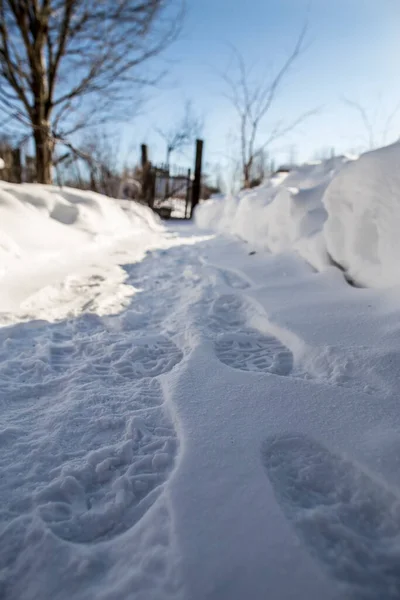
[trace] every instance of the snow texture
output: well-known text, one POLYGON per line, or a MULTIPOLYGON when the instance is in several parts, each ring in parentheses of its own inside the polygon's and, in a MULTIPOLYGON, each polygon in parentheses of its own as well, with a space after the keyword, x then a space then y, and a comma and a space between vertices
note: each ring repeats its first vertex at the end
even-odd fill
POLYGON ((364 154, 358 160, 345 165, 330 184, 324 196, 323 201, 329 215, 324 227, 324 234, 328 251, 334 260, 342 266, 357 283, 368 286, 388 287, 400 284, 399 262, 400 258, 400 239, 398 234, 400 219, 400 206, 399 201, 400 177, 398 166, 400 159, 400 142, 387 147, 364 154))
MULTIPOLYGON (((400 595, 400 413, 398 409, 400 382, 399 316, 395 296, 383 289, 365 289, 349 286, 341 270, 331 265, 318 273, 285 243, 276 255, 232 237, 205 235, 188 224, 166 230, 146 209, 75 191, 1 184, 1 208, 8 235, 2 256, 0 352, 0 598, 6 600, 242 600, 246 598, 277 600, 397 600, 400 595), (83 214, 75 219, 51 217, 52 201, 75 205, 83 214)), ((293 177, 291 187, 307 180, 310 197, 333 176, 326 165, 309 166, 293 177)), ((298 223, 311 223, 306 209, 298 223)), ((217 200, 209 206, 216 211, 225 201, 217 200)), ((281 181, 274 193, 284 197, 281 181)), ((259 190, 247 196, 257 202, 259 190)))
POLYGON ((200 227, 234 234, 261 248, 266 248, 275 253, 294 249, 315 268, 320 270, 333 263, 341 267, 352 281, 359 285, 378 287, 389 287, 399 285, 400 242, 397 233, 400 220, 399 196, 400 182, 397 166, 400 159, 400 142, 390 146, 367 153, 355 160, 349 160, 343 157, 333 158, 319 163, 303 165, 294 169, 286 176, 281 174, 272 178, 256 189, 241 193, 236 197, 211 200, 200 205, 196 211, 196 220, 200 227))
POLYGON ((133 202, 112 200, 99 194, 63 188, 30 184, 18 185, 0 181, 0 313, 0 323, 7 323, 9 319, 15 320, 16 304, 18 308, 18 320, 27 320, 33 317, 50 319, 62 317, 59 311, 60 303, 65 306, 65 315, 79 313, 82 309, 95 311, 99 314, 107 314, 122 307, 133 292, 124 285, 126 274, 118 265, 118 256, 111 256, 113 246, 124 241, 136 239, 137 259, 142 258, 163 229, 156 215, 149 209, 133 202), (83 293, 89 277, 94 292, 85 297, 83 293), (95 264, 98 260, 101 252, 105 263, 98 269, 95 264))
POLYGON ((322 201, 324 191, 334 175, 338 172, 347 159, 342 156, 322 162, 300 166, 288 173, 279 173, 257 188, 247 191, 242 191, 237 197, 218 198, 203 203, 197 207, 195 214, 197 224, 201 227, 235 235, 259 247, 276 253, 288 250, 296 250, 316 268, 322 268, 329 263, 322 232, 324 224, 328 215, 322 201))

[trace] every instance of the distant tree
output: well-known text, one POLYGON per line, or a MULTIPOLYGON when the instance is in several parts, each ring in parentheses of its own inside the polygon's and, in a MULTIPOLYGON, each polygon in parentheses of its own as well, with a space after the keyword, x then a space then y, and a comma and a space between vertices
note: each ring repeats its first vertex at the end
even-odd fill
POLYGON ((224 176, 223 178, 222 172, 222 168, 220 163, 216 163, 213 168, 214 178, 214 186, 218 192, 216 193, 220 193, 224 191, 225 187, 224 176))
POLYGON ((326 146, 318 149, 313 153, 313 160, 321 161, 329 159, 335 157, 335 148, 333 147, 326 146))
POLYGON ((9 175, 10 166, 13 149, 13 145, 10 137, 5 134, 0 134, 0 179, 7 179, 9 175))
POLYGON ((11 182, 20 183, 23 179, 24 175, 23 152, 23 145, 20 140, 11 134, 4 133, 0 133, 0 179, 4 179, 11 182))
POLYGON ((86 126, 94 115, 99 121, 116 113, 118 105, 136 100, 138 87, 150 81, 141 73, 140 66, 159 53, 177 36, 182 16, 181 9, 171 11, 172 0, 0 0, 0 105, 3 111, 31 130, 35 146, 37 181, 50 184, 52 177, 52 159, 55 143, 64 141, 74 132, 86 126))
MULTIPOLYGON (((379 102, 372 109, 368 109, 361 103, 344 97, 343 101, 353 112, 357 114, 362 126, 363 131, 362 142, 362 150, 371 150, 387 143, 394 121, 400 110, 400 103, 396 104, 390 112, 383 110, 379 102)), ((395 135, 391 138, 399 138, 398 128, 395 135)))
POLYGON ((268 151, 263 148, 261 148, 255 153, 251 168, 250 179, 250 183, 247 187, 254 187, 259 185, 272 173, 273 167, 273 162, 270 158, 268 151))
POLYGON ((166 163, 168 167, 170 164, 170 160, 172 152, 179 152, 186 148, 196 140, 201 134, 203 124, 202 119, 195 114, 191 102, 187 101, 181 118, 168 129, 157 129, 157 131, 164 140, 166 144, 166 163))
POLYGON ((125 168, 121 166, 120 155, 120 138, 107 132, 106 130, 98 129, 86 133, 78 147, 63 153, 55 152, 53 159, 58 183, 62 185, 71 185, 78 188, 87 189, 112 197, 117 197, 120 188, 120 184, 123 179, 132 179, 133 175, 125 168))
POLYGON ((238 50, 234 49, 234 76, 230 76, 229 72, 221 75, 227 90, 225 94, 235 109, 239 123, 240 159, 243 183, 243 187, 250 187, 252 179, 252 169, 255 158, 261 151, 266 149, 271 143, 292 131, 308 118, 316 113, 317 109, 307 111, 291 122, 278 121, 271 127, 270 132, 264 139, 260 141, 260 130, 274 103, 278 92, 293 66, 301 55, 305 47, 305 38, 307 29, 306 25, 302 30, 291 53, 273 78, 263 77, 257 80, 253 80, 252 69, 245 62, 238 50))
POLYGON ((120 174, 118 167, 118 140, 112 138, 103 131, 91 131, 90 135, 86 135, 79 146, 80 152, 80 158, 87 168, 90 176, 90 189, 112 197, 116 196, 118 188, 118 182, 120 174))
POLYGON ((289 165, 292 166, 296 165, 298 161, 298 149, 296 145, 295 144, 291 144, 288 149, 287 160, 289 165))

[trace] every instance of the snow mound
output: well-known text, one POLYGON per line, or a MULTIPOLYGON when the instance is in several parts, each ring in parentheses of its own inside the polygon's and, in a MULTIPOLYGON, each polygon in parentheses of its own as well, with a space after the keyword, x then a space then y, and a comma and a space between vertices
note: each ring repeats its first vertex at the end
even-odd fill
POLYGON ((200 205, 196 210, 195 217, 199 227, 216 229, 222 232, 234 234, 250 242, 254 245, 268 249, 275 253, 293 249, 297 251, 317 269, 329 264, 329 260, 323 239, 323 227, 328 215, 322 201, 323 194, 331 180, 347 160, 343 156, 324 161, 300 166, 288 173, 279 173, 257 188, 241 192, 238 196, 211 200, 200 205))
POLYGON ((114 239, 145 232, 159 230, 161 226, 157 216, 148 208, 132 202, 114 200, 93 192, 33 184, 18 185, 0 181, 0 274, 6 273, 25 259, 48 259, 66 252, 81 250, 86 246, 106 243, 114 239))
POLYGON ((213 229, 238 236, 253 244, 277 253, 289 250, 295 250, 314 267, 319 270, 334 263, 344 270, 349 278, 359 285, 375 287, 388 287, 400 284, 398 265, 400 258, 400 238, 398 234, 400 219, 400 175, 398 169, 400 158, 400 142, 365 154, 357 159, 339 157, 313 164, 307 164, 296 168, 287 174, 279 174, 253 190, 241 192, 238 196, 211 200, 200 205, 196 211, 196 221, 200 227, 213 229))
POLYGON ((365 154, 356 161, 348 163, 336 176, 327 188, 323 201, 328 213, 328 218, 324 226, 324 236, 327 248, 334 261, 340 264, 358 284, 376 287, 385 287, 399 284, 400 239, 399 235, 400 215, 400 175, 398 167, 400 162, 400 142, 365 154))

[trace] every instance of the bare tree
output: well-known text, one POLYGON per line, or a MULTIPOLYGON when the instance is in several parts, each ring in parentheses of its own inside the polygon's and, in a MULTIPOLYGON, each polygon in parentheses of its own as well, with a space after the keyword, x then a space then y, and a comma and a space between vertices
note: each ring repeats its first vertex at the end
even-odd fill
POLYGON ((168 130, 157 129, 158 134, 166 141, 166 163, 168 167, 170 163, 170 158, 172 153, 181 151, 195 141, 195 140, 200 134, 203 126, 202 119, 195 114, 191 102, 187 100, 182 117, 168 130))
POLYGON ((104 131, 92 131, 80 144, 81 155, 80 157, 89 171, 90 179, 90 189, 112 197, 116 196, 118 186, 117 182, 119 175, 118 171, 119 139, 113 138, 104 131))
POLYGON ((214 186, 217 191, 218 189, 217 193, 221 193, 225 188, 225 186, 224 177, 223 177, 221 164, 218 161, 212 168, 214 180, 214 186))
POLYGON ((89 113, 99 118, 123 103, 134 99, 138 86, 148 81, 141 72, 140 67, 151 58, 160 53, 175 37, 178 31, 182 13, 180 9, 171 13, 171 0, 0 0, 0 106, 12 119, 16 119, 31 130, 34 139, 36 154, 36 171, 38 182, 51 183, 52 156, 55 142, 63 142, 74 132, 86 126, 89 113), (72 113, 80 118, 72 118, 72 113))
POLYGON ((253 164, 256 156, 273 142, 289 133, 308 118, 316 113, 318 109, 307 111, 291 122, 278 121, 270 127, 270 132, 261 142, 259 138, 261 129, 274 104, 278 92, 293 66, 300 56, 305 48, 305 39, 307 28, 306 25, 302 30, 291 53, 276 74, 271 78, 265 77, 255 81, 252 77, 252 69, 247 65, 239 52, 234 48, 235 75, 230 77, 229 73, 221 74, 227 89, 226 96, 233 106, 239 119, 240 155, 241 168, 244 187, 250 187, 251 183, 253 164))
POLYGON ((53 163, 56 173, 58 185, 71 185, 78 188, 91 190, 115 198, 118 194, 122 178, 128 174, 120 165, 120 137, 111 134, 105 130, 100 129, 87 132, 78 146, 61 153, 56 149, 53 158, 53 163))
POLYGON ((335 149, 333 146, 324 146, 314 151, 313 156, 313 160, 319 161, 323 161, 334 158, 336 154, 335 149))
MULTIPOLYGON (((373 110, 369 110, 359 102, 345 98, 342 100, 350 109, 357 113, 364 129, 363 149, 371 150, 378 147, 386 144, 390 132, 393 126, 393 123, 400 110, 400 102, 395 105, 391 112, 388 113, 382 109, 379 101, 373 110)), ((398 137, 398 131, 395 136, 398 137)))
POLYGON ((264 179, 272 173, 273 169, 273 161, 270 156, 267 150, 263 146, 255 153, 252 165, 251 179, 250 182, 250 188, 261 184, 264 179))

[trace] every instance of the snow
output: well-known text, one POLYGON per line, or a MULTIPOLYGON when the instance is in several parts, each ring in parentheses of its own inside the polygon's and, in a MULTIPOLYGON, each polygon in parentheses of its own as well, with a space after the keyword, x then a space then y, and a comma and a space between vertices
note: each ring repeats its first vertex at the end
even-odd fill
POLYGON ((167 208, 171 209, 171 217, 173 218, 186 219, 186 200, 182 198, 171 197, 157 204, 157 208, 167 208))
POLYGON ((200 227, 234 234, 261 248, 266 248, 275 253, 290 250, 296 251, 316 269, 321 270, 333 263, 340 266, 356 284, 375 287, 389 287, 399 285, 400 240, 397 232, 400 219, 400 206, 399 202, 400 178, 397 167, 400 160, 400 142, 368 153, 356 159, 341 157, 294 168, 289 174, 278 174, 256 189, 241 193, 237 196, 205 202, 196 209, 196 221, 200 227))
POLYGON ((295 250, 316 268, 320 269, 330 263, 323 237, 323 227, 328 215, 322 200, 325 191, 332 178, 339 172, 342 166, 348 159, 344 157, 337 157, 326 161, 303 165, 293 169, 290 173, 280 172, 255 189, 241 192, 238 196, 208 201, 200 205, 196 210, 196 221, 199 227, 230 233, 236 235, 260 248, 268 249, 273 252, 281 252, 287 250, 295 250))
MULTIPOLYGON (((146 208, 80 192, 39 186, 0 186, 2 256, 0 352, 0 597, 6 600, 128 600, 234 600, 266 598, 270 600, 328 599, 397 600, 400 596, 400 428, 399 317, 395 291, 380 287, 360 288, 349 286, 340 268, 328 263, 318 272, 303 257, 307 249, 313 257, 324 241, 319 214, 312 216, 322 192, 326 198, 337 178, 350 172, 353 164, 342 159, 310 166, 230 201, 217 199, 199 208, 198 219, 212 211, 225 219, 226 229, 248 235, 247 243, 236 236, 207 234, 188 224, 165 228, 146 208), (267 243, 259 221, 252 231, 244 206, 264 207, 271 215, 263 221, 277 237, 267 243), (295 214, 295 225, 282 238, 277 233, 290 223, 288 215, 295 214), (279 196, 286 205, 282 215, 272 205, 279 196), (244 225, 235 216, 233 208, 240 209, 244 225), (64 218, 77 207, 74 219, 64 218), (259 248, 274 245, 274 253, 259 248)), ((327 226, 331 208, 327 202, 323 228, 327 226)))
POLYGON ((52 320, 77 313, 89 302, 94 302, 94 309, 101 314, 120 309, 133 292, 124 285, 126 274, 110 250, 115 244, 136 239, 137 256, 139 260, 158 238, 162 227, 159 220, 151 210, 134 202, 112 200, 99 194, 70 189, 30 184, 19 185, 0 182, 0 324, 35 318, 46 318, 52 320), (86 281, 89 276, 96 285, 97 297, 83 295, 82 280, 86 281), (60 314, 60 304, 64 305, 64 313, 60 314), (97 260, 100 266, 93 265, 97 260))
POLYGON ((400 239, 398 234, 400 215, 400 205, 399 201, 400 179, 398 168, 400 157, 400 142, 365 154, 357 160, 345 166, 329 185, 323 200, 328 212, 329 216, 324 228, 324 234, 328 250, 334 260, 343 266, 352 278, 361 285, 383 287, 388 287, 400 284, 399 262, 400 258, 400 239))

